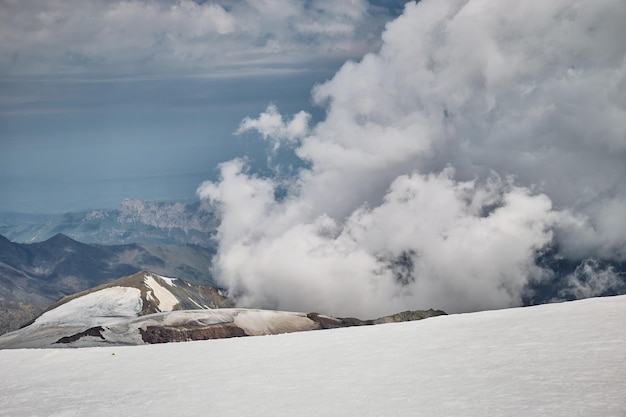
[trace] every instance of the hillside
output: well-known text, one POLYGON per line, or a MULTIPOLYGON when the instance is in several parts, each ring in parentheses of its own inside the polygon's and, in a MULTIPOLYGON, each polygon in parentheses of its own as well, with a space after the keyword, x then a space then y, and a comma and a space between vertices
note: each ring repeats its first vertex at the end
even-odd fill
POLYGON ((213 253, 208 249, 195 245, 175 246, 152 246, 135 244, 110 246, 85 244, 76 241, 62 234, 58 234, 43 242, 28 244, 13 243, 0 235, 0 334, 17 328, 36 317, 41 311, 60 298, 143 270, 149 270, 165 276, 174 276, 196 284, 212 284, 209 270, 213 253))
POLYGON ((150 415, 155 417, 211 415, 230 416, 260 415, 265 416, 446 416, 450 417, 519 416, 622 416, 626 414, 626 360, 626 334, 621 330, 626 312, 626 296, 618 296, 531 307, 438 317, 422 321, 270 336, 129 347, 110 347, 83 349, 33 349, 0 351, 2 411, 7 416, 57 415, 69 416, 150 415))
POLYGON ((355 318, 337 318, 315 313, 309 313, 233 308, 232 303, 213 287, 193 285, 179 279, 163 277, 146 271, 138 273, 61 299, 29 325, 4 335, 0 336, 0 349, 56 347, 84 347, 150 344, 264 335, 388 323, 422 319, 446 314, 442 311, 431 310, 421 311, 409 311, 373 320, 362 320, 355 318))

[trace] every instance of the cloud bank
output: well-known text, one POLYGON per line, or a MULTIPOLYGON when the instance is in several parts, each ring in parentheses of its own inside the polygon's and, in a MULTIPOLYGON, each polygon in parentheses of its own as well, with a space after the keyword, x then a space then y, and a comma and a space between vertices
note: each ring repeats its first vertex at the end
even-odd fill
POLYGON ((328 0, 297 1, 289 0, 224 0, 208 1, 174 0, 85 1, 75 0, 28 1, 5 0, 0 2, 0 72, 6 77, 35 76, 154 76, 262 74, 324 67, 327 60, 343 60, 359 56, 377 47, 380 32, 393 11, 392 7, 376 7, 363 0, 332 1, 328 0))
POLYGON ((626 45, 626 5, 618 0, 529 0, 426 0, 408 3, 402 16, 386 26, 380 51, 346 63, 331 80, 312 89, 313 102, 326 108, 326 119, 310 127, 305 114, 285 118, 272 105, 256 119, 244 119, 239 131, 255 129, 274 146, 291 147, 307 165, 288 181, 251 175, 243 158, 222 164, 220 181, 202 183, 197 194, 220 207, 222 218, 215 274, 241 305, 373 317, 400 310, 434 307, 453 312, 520 305, 531 284, 545 282, 559 272, 547 266, 546 256, 580 265, 570 276, 570 292, 597 294, 604 283, 615 287, 619 270, 597 268, 598 262, 626 262, 626 45))

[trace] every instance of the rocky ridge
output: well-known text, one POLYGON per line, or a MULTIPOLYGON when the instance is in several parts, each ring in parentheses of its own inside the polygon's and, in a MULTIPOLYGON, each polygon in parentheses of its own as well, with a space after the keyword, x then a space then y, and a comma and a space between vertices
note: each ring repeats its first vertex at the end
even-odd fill
POLYGON ((36 317, 47 307, 61 298, 114 280, 122 276, 127 276, 142 270, 150 270, 165 276, 176 276, 195 284, 212 284, 210 272, 213 252, 203 247, 191 245, 179 246, 154 246, 133 244, 112 246, 85 244, 74 240, 62 234, 58 234, 43 242, 28 244, 14 243, 0 235, 0 334, 17 328, 36 317))
POLYGON ((0 336, 0 348, 74 347, 93 346, 134 345, 253 336, 379 324, 445 315, 444 311, 432 310, 405 312, 373 320, 361 320, 357 318, 340 318, 314 313, 307 313, 236 308, 215 288, 190 284, 178 279, 168 278, 144 271, 107 284, 63 298, 26 327, 0 336))

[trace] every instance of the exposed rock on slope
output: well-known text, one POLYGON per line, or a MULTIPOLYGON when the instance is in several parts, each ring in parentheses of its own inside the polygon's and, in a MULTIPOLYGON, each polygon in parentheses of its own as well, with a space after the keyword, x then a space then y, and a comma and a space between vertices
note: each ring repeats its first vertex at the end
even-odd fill
POLYGON ((232 307, 232 303, 219 292, 216 288, 205 285, 194 285, 180 279, 163 277, 146 271, 142 271, 132 275, 120 278, 114 281, 62 298, 47 309, 49 311, 87 295, 96 293, 104 289, 119 287, 138 289, 142 307, 138 314, 140 316, 148 314, 178 310, 203 309, 210 309, 232 307))
POLYGON ((4 300, 0 300, 0 329, 5 329, 9 331, 13 329, 17 329, 30 321, 39 314, 41 313, 41 310, 28 303, 18 302, 8 302, 4 300))
POLYGON ((383 317, 373 320, 373 324, 380 324, 389 323, 410 321, 414 321, 436 316, 446 315, 445 311, 439 310, 428 309, 430 310, 424 310, 406 311, 383 317))
POLYGON ((231 303, 214 288, 207 286, 197 286, 178 279, 168 278, 147 272, 141 272, 130 276, 124 277, 107 284, 63 298, 53 305, 29 325, 13 332, 0 336, 0 347, 39 347, 61 343, 71 343, 86 337, 100 338, 114 344, 130 344, 143 343, 137 328, 127 328, 132 320, 147 315, 185 309, 203 309, 231 307, 231 303), (97 335, 110 328, 117 329, 117 335, 113 334, 106 338, 97 335))
POLYGON ((362 320, 354 318, 338 318, 312 313, 291 312, 230 308, 230 303, 214 288, 192 285, 180 280, 165 278, 145 271, 62 299, 28 326, 0 337, 0 348, 23 348, 72 346, 133 345, 273 334, 375 324, 408 319, 412 320, 444 314, 440 311, 431 310, 422 312, 403 313, 394 319, 362 320))
POLYGON ((307 317, 318 324, 320 328, 327 329, 343 327, 380 324, 418 320, 447 314, 443 311, 430 309, 428 310, 423 310, 407 311, 388 316, 386 316, 373 320, 363 320, 356 318, 339 318, 321 315, 317 313, 311 313, 307 314, 307 317))
POLYGON ((147 269, 162 275, 180 277, 190 282, 206 284, 212 283, 209 271, 213 252, 208 249, 191 245, 176 247, 155 247, 132 244, 113 246, 91 245, 81 243, 59 234, 44 242, 29 244, 14 243, 0 235, 0 334, 17 328, 36 317, 41 311, 60 298, 113 280, 121 276, 129 275, 147 269))

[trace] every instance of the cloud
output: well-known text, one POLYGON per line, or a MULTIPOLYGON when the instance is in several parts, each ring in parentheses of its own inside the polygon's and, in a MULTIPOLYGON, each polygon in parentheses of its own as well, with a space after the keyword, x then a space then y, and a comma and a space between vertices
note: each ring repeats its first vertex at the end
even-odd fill
POLYGON ((309 201, 294 199, 281 203, 275 202, 271 181, 249 177, 241 172, 242 164, 233 162, 222 166, 222 181, 218 184, 207 183, 200 189, 201 196, 220 203, 223 215, 219 235, 221 247, 217 262, 220 279, 226 278, 230 289, 242 305, 259 305, 280 309, 312 309, 346 315, 355 314, 374 316, 418 306, 436 306, 454 311, 519 304, 522 288, 529 278, 539 279, 544 272, 533 263, 535 252, 552 240, 550 229, 558 219, 558 213, 552 212, 547 196, 532 196, 525 190, 494 179, 487 185, 454 182, 451 168, 437 175, 423 176, 415 173, 401 176, 394 180, 380 205, 374 208, 360 207, 343 221, 338 221, 323 213, 312 215, 309 201), (486 213, 497 199, 500 206, 486 213))
POLYGON ((380 51, 346 63, 331 80, 312 89, 313 102, 326 108, 326 118, 298 135, 298 140, 285 141, 288 121, 271 107, 257 119, 244 119, 241 129, 257 129, 262 135, 290 145, 307 166, 287 183, 253 175, 241 160, 222 165, 222 181, 202 184, 198 194, 221 206, 220 247, 216 262, 216 277, 230 289, 240 304, 366 316, 374 316, 404 308, 444 308, 452 312, 520 305, 526 286, 548 279, 556 273, 537 260, 549 251, 578 263, 590 258, 620 261, 626 260, 626 230, 622 220, 626 195, 626 100, 621 92, 626 85, 625 5, 617 0, 580 1, 425 0, 407 4, 403 15, 386 26, 380 51), (275 198, 278 187, 286 191, 282 198, 275 198))
POLYGON ((377 40, 390 12, 385 8, 371 6, 364 0, 336 2, 317 0, 306 2, 287 0, 223 0, 200 2, 190 0, 154 1, 147 0, 113 1, 37 1, 27 2, 3 1, 0 17, 0 72, 5 76, 106 76, 110 77, 151 75, 172 76, 207 74, 229 76, 245 73, 264 73, 324 66, 324 61, 356 57, 378 46, 377 40))
POLYGON ((235 134, 241 134, 247 131, 254 130, 258 131, 265 140, 272 140, 274 149, 278 148, 283 141, 289 142, 293 142, 305 136, 308 132, 308 125, 311 117, 308 113, 301 111, 295 115, 287 123, 275 105, 271 104, 267 108, 257 119, 252 119, 248 117, 243 120, 235 134))
POLYGON ((626 284, 621 276, 625 273, 617 272, 613 266, 609 265, 604 265, 596 259, 585 259, 571 274, 568 274, 565 278, 565 285, 559 292, 559 298, 568 300, 608 295, 621 294, 626 288, 626 284))

